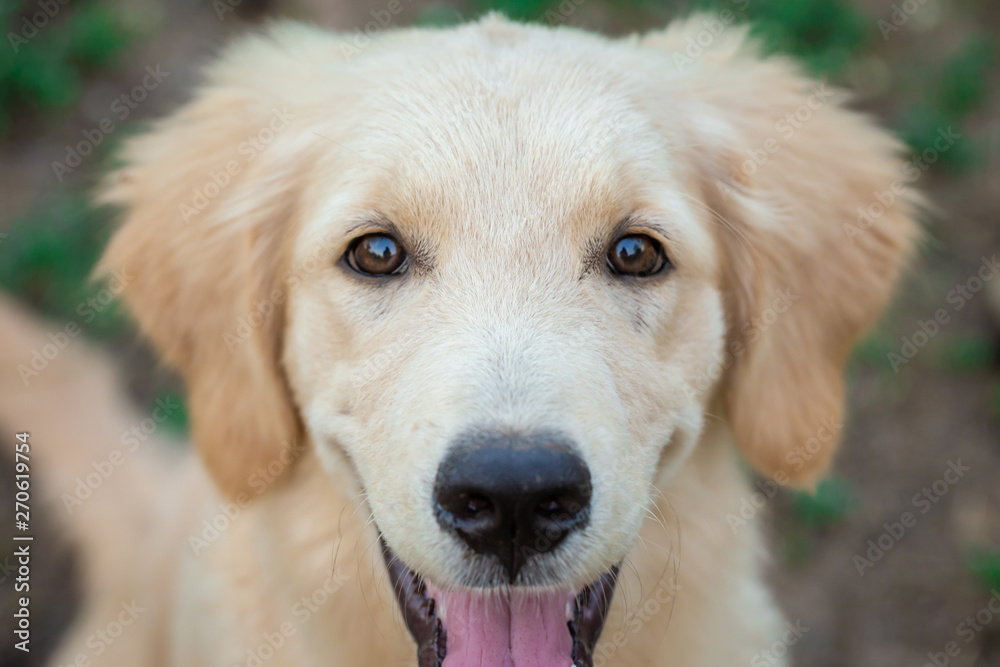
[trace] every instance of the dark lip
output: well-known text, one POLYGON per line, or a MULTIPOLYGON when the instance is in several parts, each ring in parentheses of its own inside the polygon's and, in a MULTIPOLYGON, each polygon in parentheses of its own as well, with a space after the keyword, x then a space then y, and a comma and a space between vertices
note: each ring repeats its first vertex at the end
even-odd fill
MULTIPOLYGON (((391 583, 406 624, 417 645, 418 667, 441 667, 447 654, 447 638, 445 629, 435 612, 435 600, 428 594, 426 585, 422 577, 408 568, 395 554, 380 535, 380 543, 391 583)), ((575 667, 592 667, 596 644, 603 629, 615 590, 619 568, 615 566, 596 580, 581 590, 575 598, 573 618, 567 623, 572 639, 572 659, 575 667)))
POLYGON ((572 658, 576 667, 593 667, 593 661, 595 648, 605 623, 617 582, 619 567, 617 565, 579 592, 574 602, 574 618, 569 623, 569 628, 573 641, 572 658))

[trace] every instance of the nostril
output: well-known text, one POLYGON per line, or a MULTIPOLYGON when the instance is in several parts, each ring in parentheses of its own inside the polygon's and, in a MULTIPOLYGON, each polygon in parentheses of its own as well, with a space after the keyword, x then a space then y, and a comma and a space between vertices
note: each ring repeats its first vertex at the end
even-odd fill
POLYGON ((544 499, 537 504, 535 508, 535 513, 540 519, 555 522, 567 522, 573 520, 580 513, 584 506, 580 498, 576 497, 559 496, 544 499))
POLYGON ((494 505, 492 501, 484 495, 473 493, 459 493, 455 508, 452 512, 456 519, 463 520, 478 520, 492 518, 495 512, 494 505))
POLYGON ((459 538, 477 554, 492 555, 500 560, 513 582, 521 566, 530 558, 554 550, 571 532, 583 529, 588 523, 592 490, 589 469, 570 444, 556 437, 537 436, 533 437, 480 434, 475 437, 456 443, 439 467, 434 488, 435 512, 439 525, 459 538))
POLYGON ((559 498, 550 498, 539 503, 536 509, 536 512, 544 517, 554 517, 559 514, 565 513, 563 500, 559 498))

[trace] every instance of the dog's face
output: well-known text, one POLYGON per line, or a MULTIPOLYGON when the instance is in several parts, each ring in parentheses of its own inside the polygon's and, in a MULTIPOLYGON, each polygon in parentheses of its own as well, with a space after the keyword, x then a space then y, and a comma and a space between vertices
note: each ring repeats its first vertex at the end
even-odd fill
POLYGON ((406 619, 426 659, 490 649, 491 642, 584 664, 600 629, 615 570, 632 548, 657 484, 666 485, 699 439, 706 413, 720 409, 749 460, 782 482, 807 481, 823 470, 833 446, 807 447, 824 420, 840 418, 842 365, 853 341, 879 310, 914 234, 906 202, 852 239, 854 211, 894 178, 893 142, 832 102, 785 137, 776 122, 816 96, 788 67, 737 54, 735 42, 720 43, 710 62, 686 71, 669 57, 685 28, 647 38, 642 46, 491 21, 449 32, 402 34, 345 64, 337 41, 293 27, 233 51, 199 100, 129 150, 130 163, 109 196, 132 207, 132 220, 113 242, 104 265, 138 274, 129 298, 143 326, 189 380, 196 440, 222 489, 239 493, 251 471, 291 440, 307 440, 338 484, 348 470, 372 510, 406 619), (191 209, 201 181, 229 160, 237 162, 228 185, 191 209), (514 624, 503 638, 467 629, 500 603, 514 624), (568 613, 572 632, 545 631, 519 648, 510 643, 518 625, 564 625, 568 613), (288 118, 261 134, 274 107, 288 118), (470 590, 507 589, 506 603, 470 590), (745 159, 770 143, 765 165, 745 159), (202 313, 197 322, 178 314, 183 306, 202 313))
MULTIPOLYGON (((596 93, 588 80, 553 91, 554 74, 531 75, 529 64, 512 57, 497 66, 499 94, 469 96, 466 68, 433 79, 404 74, 362 103, 364 121, 337 137, 328 157, 316 163, 305 195, 292 263, 302 267, 319 255, 320 270, 305 273, 290 293, 284 360, 307 430, 331 466, 354 465, 379 527, 399 557, 441 586, 556 585, 585 584, 623 559, 641 524, 653 477, 663 462, 678 461, 697 439, 712 368, 719 363, 726 331, 709 218, 672 160, 666 142, 617 90, 596 93), (470 546, 440 521, 442 499, 434 492, 446 459, 471 448, 559 448, 577 457, 590 486, 578 523, 557 549, 528 540, 522 547, 539 551, 513 574, 496 555, 469 559, 470 546)), ((567 482, 553 486, 549 500, 558 503, 580 493, 567 482)), ((470 494, 477 486, 491 505, 489 483, 464 480, 470 494)), ((546 470, 532 469, 523 474, 544 477, 546 470)))

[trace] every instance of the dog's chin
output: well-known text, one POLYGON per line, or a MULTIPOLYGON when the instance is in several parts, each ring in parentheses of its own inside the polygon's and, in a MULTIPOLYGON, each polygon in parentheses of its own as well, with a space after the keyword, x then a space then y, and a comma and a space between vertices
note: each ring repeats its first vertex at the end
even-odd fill
POLYGON ((579 591, 518 587, 445 592, 407 567, 382 540, 382 549, 391 582, 406 624, 417 645, 418 667, 592 667, 595 646, 604 625, 615 587, 618 568, 613 568, 579 591))

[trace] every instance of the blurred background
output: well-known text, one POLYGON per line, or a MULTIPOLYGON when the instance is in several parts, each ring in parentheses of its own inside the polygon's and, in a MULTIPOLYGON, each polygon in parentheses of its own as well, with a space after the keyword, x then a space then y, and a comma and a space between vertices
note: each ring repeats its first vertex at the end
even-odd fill
MULTIPOLYGON (((151 410, 158 400, 183 399, 180 383, 158 366, 114 302, 115 285, 88 284, 87 277, 113 227, 113 214, 88 204, 88 191, 110 164, 119 142, 188 98, 201 68, 227 39, 275 17, 292 17, 360 35, 386 27, 454 24, 496 9, 515 19, 586 28, 617 36, 653 29, 694 10, 751 23, 768 50, 794 55, 817 77, 853 90, 856 105, 902 136, 914 157, 905 180, 929 194, 939 213, 927 222, 929 237, 888 315, 856 351, 850 370, 850 410, 836 472, 812 494, 787 492, 758 479, 758 493, 732 512, 733 529, 762 515, 774 556, 768 570, 788 618, 808 629, 789 649, 793 666, 1000 666, 1000 618, 987 604, 1000 605, 1000 263, 1000 1, 980 0, 474 0, 451 3, 399 0, 400 12, 389 15, 385 0, 0 0, 0 14, 7 28, 0 50, 0 288, 57 322, 76 322, 85 336, 111 348, 121 361, 135 401, 151 410), (958 655, 945 653, 951 641, 958 655)), ((52 549, 44 566, 35 562, 37 649, 29 663, 3 642, 0 665, 43 664, 44 650, 73 612, 71 552, 52 549)), ((0 612, 12 599, 11 547, 0 546, 0 612)), ((187 425, 183 409, 169 410, 167 428, 182 436, 187 425)), ((13 524, 3 488, 2 526, 13 524)))

